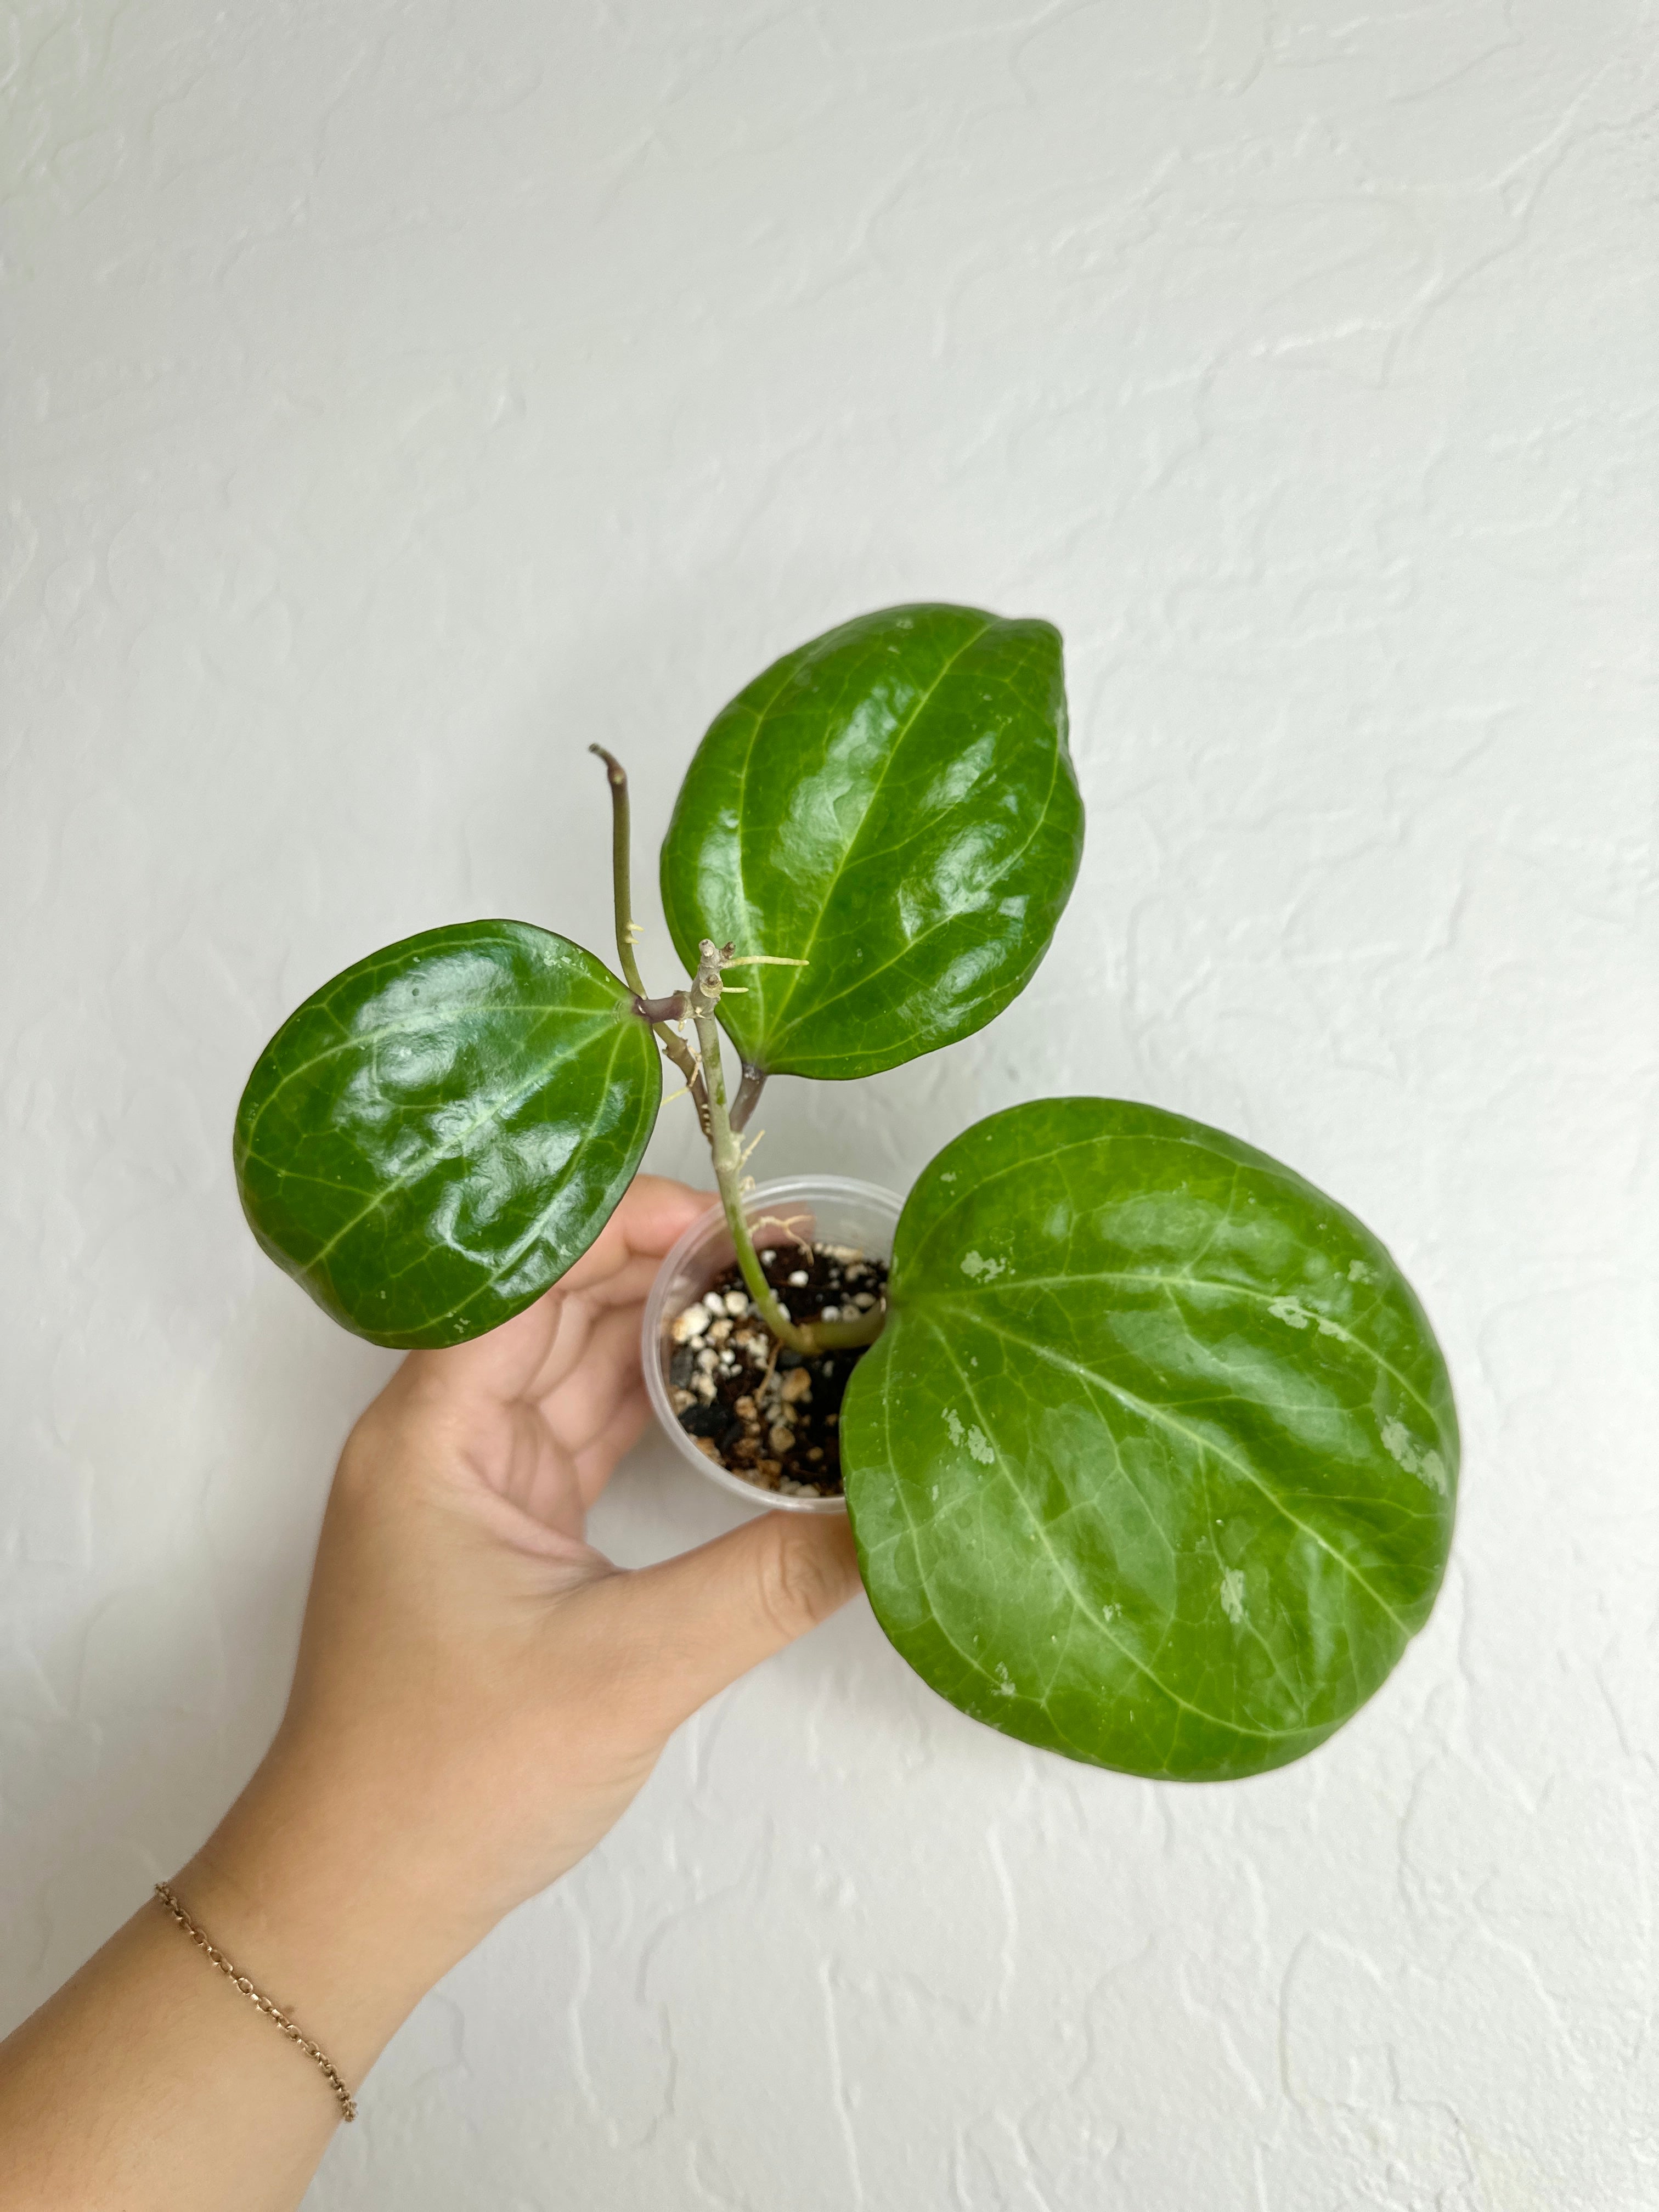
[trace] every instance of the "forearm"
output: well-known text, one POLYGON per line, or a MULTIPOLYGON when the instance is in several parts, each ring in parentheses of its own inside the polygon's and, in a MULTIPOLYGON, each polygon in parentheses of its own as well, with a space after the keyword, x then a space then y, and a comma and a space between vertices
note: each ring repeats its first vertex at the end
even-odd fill
POLYGON ((0 2049, 0 2154, 16 2212, 214 2212, 239 2204, 254 2212, 288 2212, 297 2204, 340 2116, 332 2094, 317 2069, 210 1966, 153 1899, 0 2049))
MULTIPOLYGON (((562 1875, 605 1835, 641 1786, 673 1729, 726 1683, 830 1613, 858 1587, 847 1525, 769 1516, 681 1558, 625 1574, 586 1547, 585 1512, 646 1417, 637 1385, 640 1304, 660 1257, 706 1201, 644 1179, 562 1287, 477 1341, 408 1361, 348 1443, 325 1516, 288 1718, 253 1783, 174 1885, 182 1908, 241 1974, 325 2055, 352 2094, 418 1998, 502 1916, 562 1875)), ((0 2192, 9 2212, 292 2212, 343 2115, 326 2077, 153 1900, 0 2050, 0 2192)))
MULTIPOLYGON (((155 1898, 0 2049, 0 2161, 11 2212, 292 2212, 343 2114, 320 2068, 216 1969, 155 1898)), ((268 1763, 204 1851, 173 1883, 183 1907, 235 1966, 324 2051, 352 2091, 418 1997, 466 1946, 453 1928, 435 1930, 412 1911, 407 1878, 379 1881, 373 1839, 321 1802, 301 1796, 279 1760, 268 1763)))

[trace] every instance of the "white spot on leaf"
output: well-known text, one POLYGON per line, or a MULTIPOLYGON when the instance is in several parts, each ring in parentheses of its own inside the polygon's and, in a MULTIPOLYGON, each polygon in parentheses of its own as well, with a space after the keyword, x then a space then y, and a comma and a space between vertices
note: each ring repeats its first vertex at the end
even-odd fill
POLYGON ((1309 1327, 1313 1317, 1295 1297, 1285 1296, 1269 1302, 1268 1311, 1291 1328, 1300 1330, 1309 1327))
POLYGON ((988 1281, 1006 1270, 1008 1263, 1006 1260, 984 1257, 976 1250, 970 1250, 960 1262, 962 1272, 972 1279, 988 1281))
POLYGON ((1245 1577, 1241 1570, 1231 1569, 1223 1571, 1220 1587, 1220 1600, 1223 1609, 1230 1620, 1237 1625, 1242 1624, 1244 1617, 1245 1577))
POLYGON ((960 1448, 965 1445, 972 1458, 984 1465, 994 1464, 996 1455, 994 1447, 977 1426, 965 1428, 955 1408, 944 1408, 944 1417, 952 1445, 960 1448))
POLYGON ((1382 1425, 1381 1434, 1384 1447, 1400 1467, 1416 1476, 1442 1497, 1447 1494, 1449 1485, 1444 1462, 1437 1450, 1431 1447, 1419 1446, 1401 1421, 1393 1418, 1382 1425))

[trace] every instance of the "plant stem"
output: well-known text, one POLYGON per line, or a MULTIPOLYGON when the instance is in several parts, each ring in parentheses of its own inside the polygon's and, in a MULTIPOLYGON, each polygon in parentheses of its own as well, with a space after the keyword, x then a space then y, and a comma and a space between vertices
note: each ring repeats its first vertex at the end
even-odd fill
POLYGON ((647 995, 634 947, 635 927, 631 915, 630 809, 626 771, 605 747, 592 743, 588 750, 605 763, 612 805, 613 889, 617 945, 623 977, 633 993, 642 999, 647 995))
POLYGON ((758 1102, 767 1079, 767 1072, 745 1060, 742 1064, 741 1080, 730 1111, 732 1128, 740 1133, 746 1127, 758 1102))
POLYGON ((716 1179, 742 1276, 766 1325, 779 1342, 804 1355, 872 1343, 885 1322, 884 1304, 846 1322, 795 1323, 766 1279, 749 1230, 739 1188, 743 1152, 738 1133, 748 1121, 766 1079, 764 1071, 745 1061, 733 1112, 728 1115, 716 1011, 722 992, 721 969, 727 964, 802 964, 763 955, 735 956, 735 948, 702 940, 697 975, 690 990, 653 1000, 646 991, 634 946, 635 930, 631 914, 630 812, 626 771, 606 748, 594 743, 588 749, 605 764, 612 805, 613 898, 618 958, 635 1015, 647 1021, 665 1053, 684 1078, 713 1155, 716 1179), (695 1021, 699 1042, 698 1054, 667 1024, 689 1016, 695 1021))
POLYGON ((756 1306, 769 1329, 783 1345, 804 1356, 869 1344, 878 1336, 885 1320, 885 1304, 878 1304, 853 1321, 795 1322, 765 1277, 748 1224, 739 1184, 742 1148, 727 1109, 719 1024, 714 1016, 721 992, 720 967, 731 953, 704 939, 700 945, 700 965, 687 1000, 698 1033, 711 1127, 710 1143, 716 1180, 740 1273, 756 1306))
POLYGON ((782 1344, 805 1355, 817 1349, 805 1331, 795 1325, 765 1276, 749 1230, 739 1187, 741 1146, 727 1112, 719 1027, 715 1016, 720 994, 720 951, 708 939, 702 941, 699 969, 690 994, 690 1010, 697 1031, 708 1105, 714 1170, 738 1267, 748 1291, 768 1328, 782 1344))
POLYGON ((593 743, 588 749, 605 764, 612 805, 613 893, 617 951, 623 978, 636 1003, 635 1011, 648 1020, 661 1047, 684 1078, 696 1109, 704 1136, 713 1145, 714 1136, 702 1071, 688 1043, 665 1024, 667 1019, 683 1018, 684 1007, 665 1018, 653 1010, 641 977, 634 945, 635 930, 631 914, 630 809, 626 771, 606 748, 593 743))

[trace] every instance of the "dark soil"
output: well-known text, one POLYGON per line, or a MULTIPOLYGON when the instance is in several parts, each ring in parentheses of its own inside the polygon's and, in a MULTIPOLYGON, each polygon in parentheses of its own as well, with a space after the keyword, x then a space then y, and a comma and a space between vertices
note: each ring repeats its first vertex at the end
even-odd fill
MULTIPOLYGON (((757 1487, 788 1495, 838 1496, 842 1492, 838 1431, 842 1401, 848 1381, 866 1346, 805 1358, 779 1345, 756 1313, 735 1263, 715 1279, 707 1294, 673 1318, 670 1398, 681 1425, 704 1453, 757 1487)), ((887 1279, 887 1263, 835 1246, 781 1246, 759 1254, 766 1276, 793 1319, 849 1318, 878 1303, 887 1279)))

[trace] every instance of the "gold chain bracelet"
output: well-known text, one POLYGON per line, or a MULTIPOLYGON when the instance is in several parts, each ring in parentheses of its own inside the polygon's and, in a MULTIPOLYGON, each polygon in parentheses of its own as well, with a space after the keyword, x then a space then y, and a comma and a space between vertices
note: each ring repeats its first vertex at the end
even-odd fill
POLYGON ((210 1960, 265 2016, 316 2063, 331 2088, 344 2121, 352 2122, 356 2117, 356 2104, 331 2059, 281 2009, 257 1990, 253 1985, 210 1941, 184 1909, 170 1886, 162 1881, 155 1884, 155 1893, 173 1919, 210 1960))

